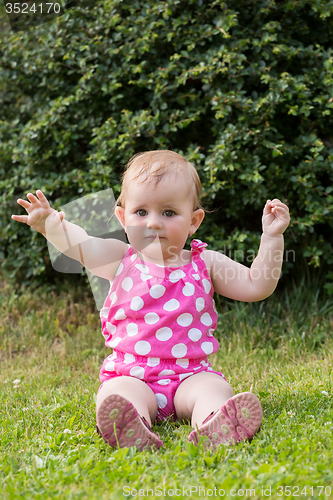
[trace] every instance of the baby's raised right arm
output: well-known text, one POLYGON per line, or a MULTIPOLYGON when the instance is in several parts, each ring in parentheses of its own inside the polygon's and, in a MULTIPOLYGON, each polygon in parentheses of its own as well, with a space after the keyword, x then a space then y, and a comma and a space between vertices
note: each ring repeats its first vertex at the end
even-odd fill
POLYGON ((52 245, 65 255, 78 261, 94 274, 107 279, 112 280, 115 272, 121 260, 127 249, 127 245, 121 241, 114 239, 107 239, 92 237, 88 235, 84 229, 77 225, 65 221, 65 213, 57 211, 51 208, 49 203, 42 191, 38 190, 36 192, 37 197, 30 193, 27 194, 28 201, 20 199, 16 201, 27 211, 28 215, 12 215, 12 219, 16 221, 28 224, 31 228, 43 234, 52 245))

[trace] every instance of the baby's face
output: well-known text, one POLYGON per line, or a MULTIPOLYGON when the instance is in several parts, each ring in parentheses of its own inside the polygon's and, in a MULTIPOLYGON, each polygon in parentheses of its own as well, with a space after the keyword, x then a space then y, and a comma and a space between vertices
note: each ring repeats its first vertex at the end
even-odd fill
POLYGON ((171 176, 166 176, 156 185, 151 181, 138 182, 134 180, 129 182, 126 191, 125 208, 117 207, 116 214, 126 231, 131 245, 149 259, 155 261, 170 261, 175 262, 178 255, 184 247, 189 232, 194 232, 200 224, 204 214, 202 210, 193 211, 193 201, 189 187, 184 179, 171 176))

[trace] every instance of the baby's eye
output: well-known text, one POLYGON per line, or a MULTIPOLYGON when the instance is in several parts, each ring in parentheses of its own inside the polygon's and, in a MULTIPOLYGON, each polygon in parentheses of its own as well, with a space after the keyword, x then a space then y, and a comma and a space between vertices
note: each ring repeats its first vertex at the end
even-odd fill
POLYGON ((146 216, 144 215, 148 215, 147 214, 146 210, 142 209, 140 209, 136 211, 136 214, 141 217, 146 216))
POLYGON ((164 215, 168 217, 173 217, 171 216, 175 215, 175 212, 171 210, 166 210, 164 213, 164 215))

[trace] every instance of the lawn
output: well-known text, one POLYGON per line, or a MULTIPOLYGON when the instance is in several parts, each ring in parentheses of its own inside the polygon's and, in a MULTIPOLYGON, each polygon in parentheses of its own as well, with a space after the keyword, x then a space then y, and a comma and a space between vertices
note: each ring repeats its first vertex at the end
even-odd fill
POLYGON ((166 446, 159 451, 138 452, 134 449, 110 449, 95 432, 95 396, 99 385, 98 374, 103 358, 111 352, 105 348, 99 325, 99 315, 89 291, 85 294, 71 288, 56 295, 53 291, 44 289, 32 292, 26 287, 16 294, 3 280, 0 295, 2 310, 0 314, 1 408, 0 472, 1 499, 73 499, 106 500, 128 498, 283 498, 287 497, 312 498, 333 498, 333 410, 332 406, 333 300, 318 300, 318 294, 304 285, 280 294, 276 293, 264 302, 250 304, 221 300, 219 305, 220 317, 216 334, 221 346, 219 353, 212 358, 213 367, 224 372, 236 392, 252 390, 261 399, 264 415, 261 431, 251 441, 231 447, 221 446, 214 452, 187 443, 189 424, 168 422, 154 428, 160 435, 166 446))

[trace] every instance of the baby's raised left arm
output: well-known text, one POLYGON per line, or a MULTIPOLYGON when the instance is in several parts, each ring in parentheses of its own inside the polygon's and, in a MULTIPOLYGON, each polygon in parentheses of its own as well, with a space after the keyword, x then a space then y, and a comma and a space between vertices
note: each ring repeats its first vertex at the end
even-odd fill
POLYGON ((265 205, 262 218, 262 224, 263 232, 258 254, 254 260, 250 268, 234 261, 223 254, 209 250, 205 252, 205 261, 216 292, 229 298, 249 302, 253 302, 263 300, 272 294, 276 287, 280 276, 283 260, 284 241, 283 233, 288 226, 290 221, 289 210, 287 206, 278 199, 268 200, 265 205))

